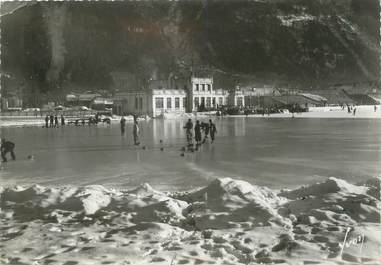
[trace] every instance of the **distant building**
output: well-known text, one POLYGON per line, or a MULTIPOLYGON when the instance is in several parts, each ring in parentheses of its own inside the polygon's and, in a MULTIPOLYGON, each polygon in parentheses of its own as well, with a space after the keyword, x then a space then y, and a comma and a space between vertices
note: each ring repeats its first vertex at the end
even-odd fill
POLYGON ((118 115, 139 114, 148 114, 148 108, 147 95, 146 91, 142 90, 136 90, 134 91, 130 91, 118 92, 114 95, 113 100, 114 103, 113 108, 113 113, 118 115))
POLYGON ((379 104, 379 98, 378 100, 379 95, 377 92, 377 87, 376 82, 359 82, 361 83, 356 83, 337 86, 336 85, 337 89, 340 89, 344 91, 348 97, 352 99, 355 103, 355 104, 362 105, 374 105, 379 104))
POLYGON ((264 96, 260 98, 261 105, 265 108, 287 108, 293 106, 299 106, 303 108, 316 107, 320 107, 324 106, 326 101, 323 99, 324 98, 307 96, 300 94, 297 95, 290 95, 268 96, 264 96))
POLYGON ((188 112, 200 111, 207 110, 215 109, 220 106, 227 105, 228 95, 228 91, 220 89, 215 90, 213 86, 213 78, 211 77, 199 78, 201 77, 191 77, 191 84, 190 89, 188 92, 188 104, 187 108, 188 112))
POLYGON ((114 101, 114 112, 119 115, 135 114, 142 115, 148 115, 156 117, 166 113, 174 113, 178 114, 185 113, 187 104, 186 99, 186 91, 182 89, 171 89, 167 81, 168 80, 153 80, 149 82, 149 88, 144 90, 140 90, 121 92, 116 93, 113 99, 114 101))
POLYGON ((244 96, 245 98, 244 91, 239 88, 239 86, 237 86, 234 90, 229 92, 228 99, 228 105, 231 106, 242 107, 240 108, 245 107, 245 103, 244 96))
MULTIPOLYGON (((131 114, 148 115, 155 117, 168 113, 178 113, 215 110, 223 106, 231 107, 250 108, 270 106, 284 106, 288 104, 297 104, 305 106, 323 106, 327 100, 323 97, 307 93, 299 95, 297 91, 285 90, 285 96, 276 88, 267 86, 257 87, 253 86, 241 87, 237 86, 231 91, 223 89, 215 89, 214 82, 212 77, 200 77, 180 78, 176 76, 170 75, 168 79, 160 80, 150 80, 144 89, 140 88, 130 89, 119 87, 120 91, 116 92, 113 98, 114 103, 113 108, 114 113, 121 115, 131 114)), ((126 80, 126 85, 131 84, 126 80)))
POLYGON ((355 103, 355 101, 350 97, 348 95, 344 90, 340 89, 330 88, 331 89, 311 90, 310 89, 309 93, 323 97, 326 101, 326 105, 331 106, 336 106, 348 104, 350 105, 355 103))
POLYGON ((152 103, 150 110, 153 117, 155 117, 167 113, 172 113, 181 114, 186 112, 187 100, 186 92, 181 89, 173 89, 165 90, 155 89, 150 91, 148 94, 149 99, 152 103))
POLYGON ((247 108, 252 108, 261 107, 261 103, 260 98, 264 96, 280 96, 281 94, 276 88, 268 86, 259 87, 251 86, 247 86, 241 88, 244 99, 244 101, 243 105, 247 108))
POLYGON ((326 98, 322 96, 309 93, 302 93, 298 94, 308 99, 312 100, 312 102, 315 102, 315 105, 319 105, 319 106, 323 105, 323 106, 327 105, 327 100, 326 98))
POLYGON ((207 77, 205 78, 195 77, 184 79, 170 77, 166 80, 150 80, 146 89, 117 92, 114 97, 114 112, 118 114, 146 114, 155 117, 167 113, 181 113, 208 110, 216 109, 218 106, 227 105, 228 91, 219 89, 215 90, 213 87, 213 78, 207 77))
POLYGON ((1 97, 1 107, 2 111, 21 110, 23 106, 23 101, 17 94, 13 93, 8 93, 8 94, 1 97))
POLYGON ((96 98, 94 98, 91 103, 91 108, 95 110, 106 110, 113 109, 113 100, 108 98, 98 97, 96 98))
POLYGON ((67 94, 66 97, 66 102, 70 104, 70 105, 75 104, 78 102, 78 95, 73 93, 69 94, 67 94))
POLYGON ((90 91, 88 91, 84 93, 78 95, 78 101, 79 105, 89 107, 91 107, 92 104, 94 99, 102 97, 102 95, 101 94, 90 91))
MULTIPOLYGON (((102 96, 100 93, 89 91, 82 93, 71 93, 66 95, 66 105, 73 106, 85 106, 90 108, 94 104, 94 100, 102 98, 102 96)), ((99 100, 95 102, 95 106, 96 105, 100 104, 99 100)))

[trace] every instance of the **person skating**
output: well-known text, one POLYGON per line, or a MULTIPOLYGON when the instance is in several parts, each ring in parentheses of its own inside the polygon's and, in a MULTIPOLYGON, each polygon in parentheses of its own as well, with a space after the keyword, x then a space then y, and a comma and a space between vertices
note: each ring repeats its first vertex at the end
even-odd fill
POLYGON ((184 127, 185 130, 186 128, 186 134, 188 145, 193 145, 192 140, 193 137, 192 132, 193 128, 193 124, 191 119, 190 118, 184 127))
POLYGON ((209 124, 207 123, 202 123, 202 127, 204 132, 204 139, 202 143, 205 143, 208 138, 209 133, 210 131, 209 124))
POLYGON ((15 145, 13 142, 7 141, 3 138, 1 140, 1 152, 2 162, 7 162, 6 154, 9 152, 10 152, 12 160, 14 160, 16 159, 14 151, 15 145))
POLYGON ((201 127, 200 123, 197 119, 196 124, 194 129, 195 133, 195 137, 196 145, 198 146, 200 145, 202 140, 201 127))
POLYGON ((133 133, 134 143, 135 145, 139 145, 140 143, 139 136, 140 132, 139 128, 138 121, 139 120, 135 119, 133 127, 133 133))
POLYGON ((64 126, 65 124, 65 119, 63 115, 61 113, 61 126, 64 126))
POLYGON ((211 121, 213 120, 209 120, 209 125, 210 131, 211 141, 213 144, 215 137, 215 135, 217 132, 215 124, 211 121))
POLYGON ((49 126, 49 115, 46 115, 45 120, 45 127, 48 128, 49 126))
POLYGON ((59 120, 58 122, 58 117, 59 116, 55 115, 54 120, 54 127, 58 127, 59 125, 58 126, 59 120))
POLYGON ((54 125, 54 116, 52 115, 50 115, 50 127, 53 127, 54 125))
POLYGON ((126 120, 123 115, 120 121, 121 130, 121 134, 124 135, 125 133, 126 120))
POLYGON ((357 115, 356 114, 356 106, 354 106, 353 109, 353 116, 357 115))

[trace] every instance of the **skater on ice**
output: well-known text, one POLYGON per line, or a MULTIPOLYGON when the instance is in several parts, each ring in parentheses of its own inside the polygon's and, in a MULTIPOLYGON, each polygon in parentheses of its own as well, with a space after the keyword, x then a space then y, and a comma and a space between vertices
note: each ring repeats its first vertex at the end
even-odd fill
POLYGON ((204 132, 204 139, 202 143, 205 143, 207 141, 209 134, 210 130, 209 125, 210 124, 206 123, 203 122, 202 124, 202 128, 204 132))
POLYGON ((55 115, 54 120, 54 127, 58 127, 59 126, 58 123, 58 117, 59 116, 55 115))
POLYGON ((186 128, 186 132, 187 142, 189 146, 192 145, 193 145, 192 140, 193 137, 192 132, 193 128, 193 124, 191 119, 190 118, 184 127, 185 130, 186 128))
POLYGON ((196 145, 197 146, 201 145, 202 137, 201 130, 201 126, 199 121, 197 119, 196 124, 194 129, 195 133, 195 137, 196 145))
POLYGON ((50 115, 50 127, 53 127, 54 125, 54 116, 52 115, 50 115))
POLYGON ((139 145, 140 143, 139 137, 140 131, 137 118, 134 118, 133 133, 134 143, 135 145, 139 145))
POLYGON ((1 141, 1 152, 2 162, 7 162, 6 154, 9 152, 11 156, 12 160, 14 160, 16 159, 14 151, 15 145, 13 142, 9 141, 5 140, 7 139, 2 138, 1 141))
POLYGON ((120 127, 121 131, 121 134, 124 135, 125 133, 126 119, 124 117, 123 115, 120 121, 120 123, 121 129, 120 127))
POLYGON ((46 115, 45 120, 45 127, 48 128, 49 126, 49 117, 50 116, 46 115))
POLYGON ((209 127, 210 131, 211 141, 213 144, 215 137, 215 135, 217 132, 215 124, 213 123, 211 119, 209 121, 209 127))
POLYGON ((63 115, 61 115, 61 126, 64 126, 65 124, 65 119, 63 115))

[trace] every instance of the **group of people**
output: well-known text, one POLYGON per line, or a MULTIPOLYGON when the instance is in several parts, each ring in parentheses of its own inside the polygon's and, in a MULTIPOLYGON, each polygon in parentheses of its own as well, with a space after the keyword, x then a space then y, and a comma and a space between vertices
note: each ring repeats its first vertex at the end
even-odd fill
MULTIPOLYGON (((138 122, 138 117, 136 116, 134 116, 133 132, 134 145, 140 145, 140 139, 139 134, 140 136, 140 130, 138 122)), ((121 134, 124 135, 125 133, 126 124, 126 120, 124 116, 123 115, 120 121, 121 134)))
MULTIPOLYGON (((55 128, 59 126, 59 118, 56 114, 55 116, 51 115, 46 115, 45 120, 45 126, 46 128, 51 127, 55 127, 55 128)), ((60 117, 61 122, 61 126, 64 126, 65 124, 65 118, 62 114, 60 117)))
MULTIPOLYGON (((356 114, 356 110, 357 110, 355 105, 353 106, 349 105, 348 103, 346 106, 347 108, 347 112, 350 113, 348 114, 353 113, 354 117, 356 114)), ((343 111, 345 109, 345 105, 343 103, 342 107, 343 111)))
POLYGON ((215 124, 210 120, 209 119, 209 123, 201 122, 198 119, 193 127, 193 123, 191 119, 190 118, 184 127, 185 130, 186 128, 186 134, 188 145, 189 146, 193 146, 193 129, 194 131, 194 139, 196 143, 196 147, 204 143, 208 140, 210 134, 211 141, 212 143, 214 142, 217 131, 215 124), (204 134, 204 139, 202 139, 202 131, 204 134))
MULTIPOLYGON (((215 124, 210 119, 208 123, 202 122, 197 120, 194 126, 191 119, 189 119, 184 127, 186 130, 186 134, 188 145, 189 147, 194 145, 193 141, 193 137, 196 143, 196 147, 204 143, 208 140, 210 134, 211 141, 213 144, 217 130, 215 124), (204 137, 202 140, 202 133, 204 133, 204 137), (193 135, 193 130, 194 132, 194 138, 193 135)), ((134 141, 134 145, 140 145, 140 130, 137 116, 134 116, 134 121, 133 128, 132 132, 134 141)), ((124 116, 122 116, 120 122, 121 135, 125 135, 126 129, 126 120, 124 116)))
MULTIPOLYGON (((73 124, 77 126, 78 126, 82 125, 83 127, 86 123, 89 125, 97 125, 99 121, 108 124, 109 126, 111 122, 110 118, 105 118, 101 120, 97 112, 95 116, 91 116, 87 118, 78 118, 73 121, 69 121, 68 124, 73 124)), ((56 128, 60 126, 65 126, 66 124, 66 120, 63 114, 59 115, 61 116, 55 115, 46 115, 45 120, 45 127, 47 128, 52 127, 56 128)))

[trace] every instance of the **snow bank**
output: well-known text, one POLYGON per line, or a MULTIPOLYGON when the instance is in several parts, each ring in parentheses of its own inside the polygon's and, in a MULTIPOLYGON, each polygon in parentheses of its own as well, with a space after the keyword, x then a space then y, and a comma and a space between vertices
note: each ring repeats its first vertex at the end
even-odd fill
POLYGON ((344 193, 363 194, 367 193, 368 188, 363 186, 358 186, 350 184, 343 180, 332 177, 330 177, 327 181, 307 186, 308 187, 302 187, 292 191, 286 192, 281 193, 280 195, 291 199, 295 199, 299 197, 302 197, 315 195, 319 195, 319 196, 331 193, 337 193, 339 192, 344 193))
POLYGON ((117 190, 97 185, 82 187, 43 187, 38 185, 27 187, 0 188, 1 197, 0 226, 0 264, 81 264, 255 264, 262 263, 313 264, 339 264, 343 261, 376 263, 380 262, 379 249, 381 242, 380 213, 380 200, 379 196, 380 180, 376 178, 355 185, 336 178, 330 178, 323 182, 278 193, 268 188, 229 178, 215 179, 206 187, 191 191, 168 193, 157 191, 148 184, 144 184, 132 190, 117 190), (361 246, 354 244, 356 238, 365 238, 361 246), (347 245, 342 243, 347 232, 347 245))
POLYGON ((53 209, 80 212, 87 215, 96 213, 100 209, 107 206, 111 201, 111 197, 115 195, 115 192, 108 190, 102 186, 97 185, 78 188, 71 187, 63 188, 49 188, 36 185, 28 188, 19 187, 13 188, 7 188, 3 190, 1 198, 1 205, 3 209, 12 209, 15 213, 16 216, 22 216, 30 218, 42 218, 43 213, 48 213, 53 209))
POLYGON ((249 220, 254 224, 259 225, 269 225, 272 221, 279 222, 283 222, 282 218, 277 214, 276 209, 278 205, 286 201, 278 197, 274 192, 267 188, 252 185, 247 182, 228 178, 214 180, 210 185, 198 191, 191 193, 184 197, 185 200, 193 203, 188 209, 189 214, 192 214, 196 226, 200 229, 210 229, 208 228, 219 229, 232 226, 236 222, 245 222, 249 220))
MULTIPOLYGON (((331 177, 324 182, 311 185, 294 190, 282 192, 278 195, 283 196, 293 200, 281 207, 281 212, 296 216, 299 222, 309 224, 314 222, 323 221, 327 223, 334 224, 339 221, 343 224, 348 225, 353 225, 359 222, 380 222, 379 208, 381 207, 380 200, 368 194, 370 187, 355 185, 348 183, 343 180, 331 177)), ((368 184, 374 187, 379 187, 379 181, 374 180, 368 184)))

